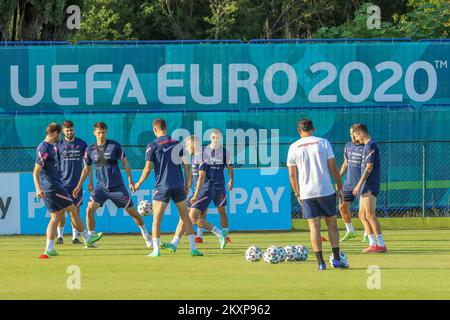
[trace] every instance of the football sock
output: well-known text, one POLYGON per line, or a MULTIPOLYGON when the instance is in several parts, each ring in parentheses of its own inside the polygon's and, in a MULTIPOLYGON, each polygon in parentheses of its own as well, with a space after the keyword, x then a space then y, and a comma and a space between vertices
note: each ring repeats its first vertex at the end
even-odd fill
POLYGON ((152 239, 153 245, 153 251, 155 252, 159 252, 160 238, 154 238, 152 239))
POLYGON ((174 236, 174 237, 171 242, 174 246, 178 247, 179 241, 180 241, 180 237, 174 236))
POLYGON ((150 236, 147 230, 145 225, 141 226, 138 226, 144 239, 149 239, 150 237, 150 236))
POLYGON ((340 248, 338 247, 334 248, 332 248, 333 256, 334 260, 340 261, 340 248))
POLYGON ((90 239, 90 235, 88 231, 87 230, 83 230, 85 231, 81 232, 81 235, 85 242, 89 241, 90 239))
POLYGON ((228 228, 222 228, 222 232, 224 236, 227 236, 229 232, 228 228))
POLYGON ((378 246, 384 247, 385 245, 384 241, 383 236, 384 235, 380 234, 376 236, 378 246))
POLYGON ((367 237, 368 235, 366 231, 364 233, 364 237, 367 237))
POLYGON ((58 226, 57 231, 57 238, 63 238, 64 231, 64 227, 60 228, 58 226))
POLYGON ((190 243, 190 249, 193 250, 197 249, 196 246, 195 241, 195 237, 193 233, 192 235, 188 235, 189 245, 190 243))
POLYGON ((325 263, 323 257, 322 251, 317 251, 319 252, 315 252, 316 257, 318 264, 323 264, 325 263))
POLYGON ((346 228, 347 232, 354 232, 354 228, 352 223, 351 222, 349 223, 345 223, 346 228))
POLYGON ((203 228, 198 227, 197 230, 197 237, 202 238, 203 234, 203 228))
POLYGON ((220 236, 225 234, 219 229, 215 226, 213 226, 213 229, 212 227, 211 232, 217 236, 220 236))
POLYGON ((90 230, 88 231, 89 235, 95 234, 96 233, 95 230, 90 230))
POLYGON ((368 235, 369 241, 369 246, 376 246, 377 242, 376 244, 376 236, 374 235, 368 235))
POLYGON ((54 246, 54 240, 48 240, 47 238, 46 245, 46 251, 50 251, 53 250, 54 246))
POLYGON ((72 240, 74 240, 78 238, 78 231, 74 228, 72 228, 72 240))

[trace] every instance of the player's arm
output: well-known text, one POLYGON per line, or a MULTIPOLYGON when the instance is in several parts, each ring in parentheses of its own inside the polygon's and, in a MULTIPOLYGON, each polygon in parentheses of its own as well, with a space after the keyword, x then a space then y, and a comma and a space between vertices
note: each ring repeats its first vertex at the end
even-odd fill
POLYGON ((136 191, 133 180, 132 176, 131 169, 129 162, 127 158, 122 158, 121 161, 123 165, 125 172, 127 176, 129 185, 130 191, 134 193, 136 191))
POLYGON ((91 165, 89 165, 85 164, 81 174, 80 179, 76 187, 73 191, 73 193, 72 195, 76 198, 81 190, 84 183, 88 176, 92 175, 92 169, 91 165))
POLYGON ((228 186, 227 186, 229 191, 231 191, 233 189, 234 179, 234 169, 232 165, 230 164, 228 164, 227 167, 229 179, 228 186))
POLYGON ((88 187, 88 191, 91 192, 94 190, 93 175, 93 170, 88 170, 89 180, 88 187))
POLYGON ((294 191, 296 197, 300 204, 301 199, 300 198, 300 190, 298 180, 298 176, 297 167, 295 166, 288 166, 289 178, 291 186, 294 191))
POLYGON ((373 163, 367 163, 364 171, 358 183, 354 189, 353 192, 353 193, 356 197, 359 193, 362 185, 363 185, 370 175, 373 169, 373 163))
POLYGON ((328 168, 332 176, 335 181, 339 200, 341 203, 343 200, 343 187, 340 174, 334 157, 327 160, 327 162, 328 168))
POLYGON ((150 161, 146 161, 145 166, 143 169, 141 176, 137 183, 133 186, 136 192, 139 188, 144 182, 147 179, 151 172, 152 168, 152 162, 150 161))
POLYGON ((188 160, 186 157, 182 157, 183 164, 185 175, 185 190, 186 194, 188 193, 190 188, 191 188, 192 181, 191 168, 188 160))
POLYGON ((200 190, 204 183, 206 175, 206 171, 204 170, 198 170, 199 174, 197 182, 194 193, 191 199, 191 203, 193 203, 197 201, 200 190))
POLYGON ((35 164, 33 172, 33 178, 35 186, 36 192, 36 196, 43 199, 46 196, 44 191, 42 191, 41 185, 40 183, 39 176, 42 170, 42 168, 40 165, 36 164, 35 164))
POLYGON ((347 170, 348 166, 348 162, 347 159, 344 159, 344 161, 341 167, 340 172, 340 177, 342 178, 345 174, 347 170))

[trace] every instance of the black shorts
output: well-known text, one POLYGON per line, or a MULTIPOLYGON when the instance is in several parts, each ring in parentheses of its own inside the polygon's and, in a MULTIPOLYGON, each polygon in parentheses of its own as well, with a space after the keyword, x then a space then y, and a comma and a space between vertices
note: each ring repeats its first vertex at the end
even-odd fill
POLYGON ((155 189, 153 190, 152 199, 154 201, 158 201, 166 203, 169 203, 170 199, 174 201, 174 203, 178 203, 186 200, 186 194, 184 188, 182 187, 183 188, 178 188, 166 190, 161 190, 155 189))
POLYGON ((355 200, 355 196, 353 194, 353 190, 344 190, 346 189, 343 190, 344 194, 344 202, 348 202, 353 203, 355 200))

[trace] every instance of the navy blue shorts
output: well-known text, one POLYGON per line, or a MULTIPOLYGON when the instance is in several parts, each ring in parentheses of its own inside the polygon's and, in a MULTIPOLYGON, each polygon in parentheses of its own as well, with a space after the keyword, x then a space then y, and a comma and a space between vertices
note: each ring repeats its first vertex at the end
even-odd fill
POLYGON ((81 190, 76 198, 73 197, 73 190, 76 188, 74 187, 67 187, 65 188, 73 202, 76 206, 81 206, 83 203, 83 194, 84 194, 83 190, 81 190))
POLYGON ((106 189, 97 186, 91 194, 90 201, 98 203, 102 206, 107 200, 111 200, 118 208, 125 208, 125 209, 133 207, 134 205, 128 192, 128 191, 124 185, 122 185, 117 187, 106 189))
POLYGON ((62 189, 54 192, 45 192, 46 196, 43 200, 44 200, 45 205, 49 212, 52 213, 60 211, 68 207, 73 204, 73 202, 70 196, 66 190, 62 189))
POLYGON ((318 217, 331 217, 337 215, 336 204, 336 194, 332 194, 332 195, 314 198, 309 199, 301 200, 302 211, 303 215, 303 219, 312 219, 318 217))
POLYGON ((177 188, 173 189, 165 190, 160 190, 154 189, 153 191, 152 200, 154 201, 158 201, 166 203, 169 203, 170 199, 174 201, 174 203, 178 203, 186 200, 186 193, 184 189, 185 188, 177 188))
POLYGON ((188 203, 188 207, 196 209, 203 213, 204 212, 208 209, 210 203, 213 201, 214 193, 212 190, 207 190, 205 191, 200 191, 199 195, 196 202, 192 204, 191 205, 191 201, 190 201, 192 197, 189 198, 188 203))
POLYGON ((353 194, 353 190, 344 190, 346 189, 343 190, 344 194, 344 202, 351 202, 351 203, 355 201, 355 196, 353 194))
POLYGON ((226 206, 227 202, 226 201, 227 196, 226 193, 226 189, 224 188, 222 189, 214 189, 214 193, 213 200, 215 206, 218 207, 226 206))
POLYGON ((361 195, 368 193, 372 194, 374 197, 378 197, 379 191, 379 186, 365 186, 361 189, 360 194, 361 195))

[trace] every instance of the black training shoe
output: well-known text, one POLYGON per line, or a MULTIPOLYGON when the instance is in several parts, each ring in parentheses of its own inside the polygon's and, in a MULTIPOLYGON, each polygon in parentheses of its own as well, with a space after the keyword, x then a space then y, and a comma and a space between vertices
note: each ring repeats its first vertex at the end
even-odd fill
POLYGON ((82 244, 82 242, 77 238, 72 240, 72 244, 82 244))
POLYGON ((57 244, 61 244, 62 246, 63 242, 63 238, 57 238, 56 243, 57 244))

